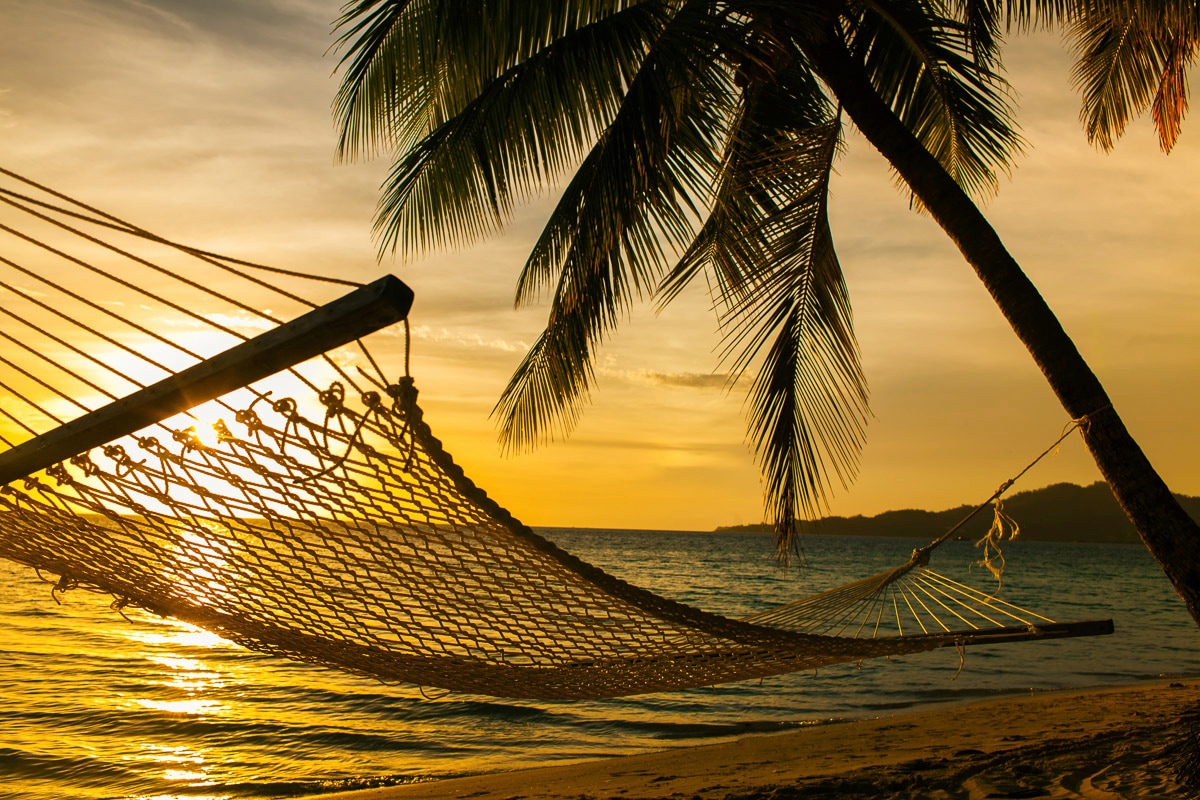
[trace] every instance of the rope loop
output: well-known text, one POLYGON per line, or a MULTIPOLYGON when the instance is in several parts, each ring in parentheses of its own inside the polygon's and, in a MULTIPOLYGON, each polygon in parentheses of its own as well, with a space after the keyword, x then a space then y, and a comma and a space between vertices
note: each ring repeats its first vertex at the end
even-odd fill
POLYGON ((126 608, 134 604, 133 599, 127 596, 120 595, 116 595, 110 605, 110 609, 121 615, 129 623, 135 622, 127 616, 125 612, 126 608))
POLYGON ((393 400, 393 412, 406 417, 415 405, 418 393, 415 387, 415 380, 410 376, 404 376, 395 383, 387 387, 387 393, 393 400))
MULTIPOLYGON (((261 430, 264 426, 258 414, 251 408, 246 408, 236 412, 235 417, 236 422, 245 426, 249 434, 254 434, 261 430)), ((231 434, 230 438, 233 438, 231 434)))
POLYGON ((334 381, 329 388, 319 393, 318 396, 319 401, 326 407, 326 418, 341 415, 347 411, 344 404, 345 396, 345 389, 343 384, 338 381, 334 381))
POLYGON ((122 445, 107 445, 102 448, 103 454, 108 458, 114 462, 117 468, 115 473, 119 477, 124 477, 132 472, 135 467, 145 462, 142 461, 136 461, 130 457, 122 445))
POLYGON ((67 470, 64 464, 60 462, 46 468, 46 474, 50 477, 54 479, 59 486, 74 484, 74 480, 67 470))
POLYGON ((57 605, 62 605, 61 595, 68 591, 77 588, 79 584, 79 581, 65 574, 60 577, 51 590, 51 595, 57 605))
POLYGON ((212 426, 219 441, 223 442, 236 440, 236 437, 228 427, 223 418, 217 420, 212 426))
POLYGON ((959 662, 955 675, 951 679, 952 682, 959 677, 965 668, 965 642, 957 638, 954 644, 958 656, 959 662))
POLYGON ((1082 434, 1086 435, 1089 431, 1092 420, 1094 416, 1112 409, 1111 403, 1103 406, 1072 420, 1064 429, 1064 437, 1076 428, 1080 430, 1082 434))
POLYGON ((165 448, 157 437, 151 436, 137 438, 137 443, 140 448, 152 454, 159 455, 165 448))
POLYGON ((293 398, 287 397, 275 401, 271 404, 272 410, 286 417, 289 421, 293 421, 299 417, 298 410, 298 404, 293 398))
POLYGON ((199 438, 196 428, 194 426, 186 429, 178 429, 172 432, 172 438, 181 445, 184 452, 193 450, 200 451, 207 449, 206 445, 199 438))
POLYGON ((392 441, 398 446, 404 447, 403 442, 407 436, 406 452, 402 468, 407 471, 411 466, 415 451, 415 437, 413 433, 412 424, 418 392, 415 386, 415 381, 411 376, 406 374, 395 383, 387 387, 386 392, 393 400, 391 411, 393 415, 398 416, 403 419, 403 424, 399 432, 392 441))
POLYGON ((100 472, 99 466, 92 461, 87 452, 70 457, 69 461, 71 465, 81 470, 85 477, 92 477, 100 472))

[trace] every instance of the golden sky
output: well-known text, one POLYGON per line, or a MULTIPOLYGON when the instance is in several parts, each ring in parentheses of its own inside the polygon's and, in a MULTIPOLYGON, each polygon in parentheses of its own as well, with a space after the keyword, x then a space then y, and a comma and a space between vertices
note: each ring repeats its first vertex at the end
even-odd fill
MULTIPOLYGON (((536 525, 703 529, 761 519, 761 489, 744 436, 743 389, 725 390, 713 314, 703 293, 693 292, 659 315, 643 307, 600 352, 593 403, 572 437, 524 456, 501 457, 489 411, 544 319, 545 309, 511 310, 517 272, 553 201, 548 196, 521 210, 504 236, 455 253, 434 253, 414 263, 376 262, 369 224, 385 163, 336 164, 330 105, 337 83, 330 30, 339 0, 125 0, 10 0, 0 7, 0 140, 1 164, 175 240, 246 259, 366 281, 390 270, 414 287, 414 370, 430 423, 475 481, 524 521, 536 525)), ((1148 121, 1138 122, 1113 154, 1098 154, 1084 140, 1065 53, 1056 36, 1013 39, 1006 56, 1029 149, 986 213, 1101 378, 1134 435, 1175 491, 1200 495, 1200 424, 1195 413, 1200 395, 1200 148, 1189 124, 1173 155, 1161 155, 1148 121)), ((834 185, 832 214, 836 244, 850 284, 874 414, 857 484, 834 495, 832 512, 845 515, 911 507, 938 508, 982 500, 1052 441, 1068 421, 1044 381, 956 250, 930 220, 912 213, 880 158, 853 132, 834 185)), ((1059 481, 1093 482, 1099 474, 1075 438, 1017 488, 1031 488, 1059 481)))

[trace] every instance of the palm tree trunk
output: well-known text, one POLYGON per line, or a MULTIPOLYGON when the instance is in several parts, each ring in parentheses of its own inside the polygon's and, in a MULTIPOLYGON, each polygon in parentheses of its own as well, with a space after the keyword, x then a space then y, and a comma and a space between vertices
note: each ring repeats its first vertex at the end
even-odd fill
POLYGON ((1185 512, 1127 430, 1100 383, 1032 282, 1027 278, 977 206, 877 95, 863 67, 850 56, 840 35, 831 25, 826 36, 803 43, 804 50, 857 127, 894 167, 965 256, 1033 358, 1072 419, 1087 418, 1081 429, 1087 446, 1106 481, 1142 539, 1182 597, 1194 619, 1200 624, 1200 526, 1185 512))

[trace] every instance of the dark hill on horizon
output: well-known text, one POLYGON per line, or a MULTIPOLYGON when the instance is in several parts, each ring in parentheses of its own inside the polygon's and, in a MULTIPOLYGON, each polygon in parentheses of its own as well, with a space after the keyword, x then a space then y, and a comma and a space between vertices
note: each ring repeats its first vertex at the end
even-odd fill
MULTIPOLYGON (((1016 493, 1003 500, 1003 511, 1020 526, 1020 538, 1034 541, 1139 543, 1140 539, 1105 483, 1097 482, 1085 487, 1069 483, 1054 484, 1040 489, 1016 493)), ((941 511, 929 511, 912 509, 889 511, 874 516, 828 517, 807 524, 804 532, 820 535, 840 535, 933 538, 949 530, 975 507, 965 505, 941 511)), ((993 512, 985 508, 958 533, 962 538, 976 540, 986 533, 992 523, 993 512)), ((1176 495, 1184 509, 1200 522, 1200 497, 1176 495)), ((770 532, 769 524, 717 527, 718 532, 770 532)))

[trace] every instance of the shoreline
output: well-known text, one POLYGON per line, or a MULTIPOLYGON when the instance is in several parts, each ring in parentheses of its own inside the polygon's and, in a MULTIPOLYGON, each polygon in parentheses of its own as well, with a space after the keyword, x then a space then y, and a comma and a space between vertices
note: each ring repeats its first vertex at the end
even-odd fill
POLYGON ((564 800, 582 798, 684 798, 704 800, 785 800, 939 798, 1085 798, 1093 800, 1124 798, 1183 798, 1200 796, 1192 781, 1200 777, 1200 677, 1080 690, 1035 692, 882 717, 812 726, 785 732, 747 735, 730 741, 617 757, 313 796, 325 800, 435 800, 441 797, 477 800, 564 800))

